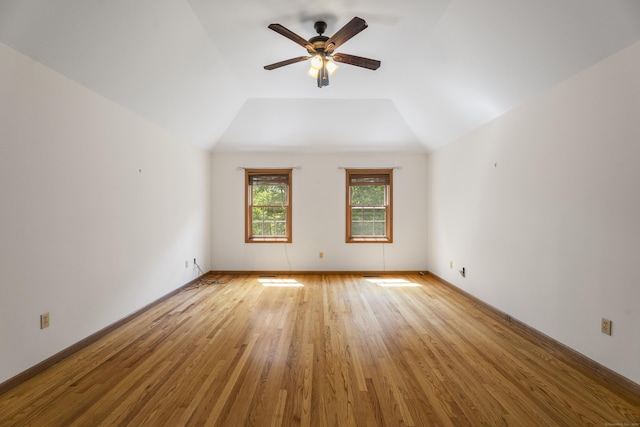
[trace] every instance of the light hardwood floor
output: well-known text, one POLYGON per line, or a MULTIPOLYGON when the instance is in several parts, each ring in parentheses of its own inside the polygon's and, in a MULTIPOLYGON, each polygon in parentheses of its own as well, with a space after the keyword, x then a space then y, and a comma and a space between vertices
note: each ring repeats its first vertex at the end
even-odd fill
POLYGON ((582 368, 558 359, 497 317, 478 308, 473 302, 429 276, 408 275, 380 276, 381 280, 401 279, 414 286, 380 286, 361 275, 280 275, 276 279, 289 279, 288 286, 264 286, 257 275, 233 275, 228 283, 206 286, 178 293, 105 337, 31 379, 0 396, 0 426, 247 426, 398 426, 573 426, 640 425, 640 397, 602 381, 582 368))

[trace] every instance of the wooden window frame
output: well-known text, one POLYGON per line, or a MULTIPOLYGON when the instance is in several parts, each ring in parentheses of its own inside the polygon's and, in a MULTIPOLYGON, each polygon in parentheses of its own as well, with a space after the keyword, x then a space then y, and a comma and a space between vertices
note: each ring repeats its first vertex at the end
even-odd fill
POLYGON ((292 243, 292 169, 245 169, 245 243, 292 243), (270 237, 266 236, 253 236, 253 224, 252 207, 253 209, 251 186, 252 177, 261 176, 276 176, 286 176, 287 182, 287 196, 285 221, 285 225, 286 235, 270 237))
MULTIPOLYGON (((393 169, 346 169, 346 243, 393 243, 393 169), (352 177, 362 177, 367 175, 374 176, 384 175, 388 177, 387 185, 386 204, 386 213, 385 236, 352 236, 352 214, 351 195, 352 177)), ((360 185, 376 185, 374 184, 357 184, 360 185)))

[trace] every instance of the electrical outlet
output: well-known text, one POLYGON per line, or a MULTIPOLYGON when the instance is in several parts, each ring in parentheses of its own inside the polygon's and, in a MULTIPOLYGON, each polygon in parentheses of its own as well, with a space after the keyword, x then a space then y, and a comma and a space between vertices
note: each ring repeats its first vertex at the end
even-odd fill
POLYGON ((449 264, 450 265, 450 269, 453 269, 453 261, 451 260, 449 264))
POLYGON ((185 260, 185 268, 188 268, 188 260, 185 260))
POLYGON ((319 252, 319 258, 323 259, 322 258, 324 257, 324 253, 323 252, 319 252))
POLYGON ((43 329, 48 328, 50 325, 50 315, 48 312, 40 315, 40 328, 43 329))
POLYGON ((601 325, 601 331, 603 334, 610 335, 612 334, 612 321, 608 319, 602 318, 601 325))

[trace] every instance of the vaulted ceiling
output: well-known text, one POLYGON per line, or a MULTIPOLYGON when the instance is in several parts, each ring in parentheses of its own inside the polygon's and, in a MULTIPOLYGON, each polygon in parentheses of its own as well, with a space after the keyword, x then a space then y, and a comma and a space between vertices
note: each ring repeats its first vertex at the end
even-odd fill
POLYGON ((444 145, 640 39, 640 1, 634 0, 259 0, 0 0, 0 42, 16 49, 57 72, 200 147, 215 151, 292 151, 296 152, 351 151, 430 151, 444 145), (370 26, 336 50, 383 61, 377 72, 342 64, 328 86, 319 90, 314 80, 306 75, 306 61, 267 72, 262 66, 306 54, 303 48, 266 27, 277 22, 307 39, 315 35, 312 24, 319 19, 328 23, 326 35, 331 35, 355 16, 365 19, 370 26))

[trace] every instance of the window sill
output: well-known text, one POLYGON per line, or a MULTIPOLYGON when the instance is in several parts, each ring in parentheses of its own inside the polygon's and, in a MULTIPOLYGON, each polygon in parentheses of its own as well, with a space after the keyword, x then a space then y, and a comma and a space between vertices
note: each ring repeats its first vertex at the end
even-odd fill
POLYGON ((392 243, 392 239, 385 237, 356 237, 358 238, 353 238, 347 239, 346 243, 392 243))
POLYGON ((251 238, 246 240, 245 243, 291 243, 291 239, 284 237, 285 238, 271 237, 273 238, 267 237, 260 237, 258 238, 251 238))

